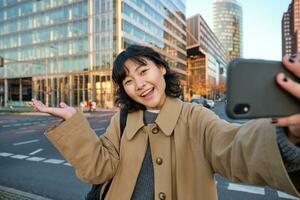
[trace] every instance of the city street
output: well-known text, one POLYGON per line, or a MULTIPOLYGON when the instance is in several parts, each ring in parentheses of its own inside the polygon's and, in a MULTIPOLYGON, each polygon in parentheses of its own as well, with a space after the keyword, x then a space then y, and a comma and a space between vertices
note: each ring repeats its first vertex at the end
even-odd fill
MULTIPOLYGON (((89 189, 90 185, 82 183, 77 179, 72 168, 46 138, 44 135, 44 130, 60 122, 58 119, 47 115, 29 114, 18 115, 10 114, 0 114, 0 185, 49 198, 55 200, 83 200, 85 195, 89 189)), ((233 183, 217 175, 216 177, 219 199, 222 200, 244 200, 251 199, 262 200, 297 199, 284 193, 267 188, 248 186, 233 183)), ((95 111, 97 112, 85 114, 93 129, 99 134, 104 133, 114 112, 108 111, 95 111)), ((215 112, 222 118, 229 120, 224 113, 224 103, 216 103, 215 112)), ((237 123, 242 123, 245 121, 233 121, 237 123)))

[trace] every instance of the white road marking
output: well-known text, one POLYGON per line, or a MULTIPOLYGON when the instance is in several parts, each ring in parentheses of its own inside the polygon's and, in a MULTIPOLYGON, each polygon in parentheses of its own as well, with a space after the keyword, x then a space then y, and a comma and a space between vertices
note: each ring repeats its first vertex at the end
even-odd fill
POLYGON ((237 184, 229 183, 228 190, 231 190, 245 192, 252 193, 256 194, 265 195, 265 189, 260 187, 252 186, 243 185, 237 184))
POLYGON ((100 128, 96 129, 92 129, 95 131, 101 131, 105 129, 106 128, 100 128))
POLYGON ((38 162, 46 159, 47 158, 39 157, 30 157, 26 159, 26 160, 38 162))
POLYGON ((2 152, 1 151, 0 156, 4 157, 8 157, 14 154, 10 153, 2 152))
POLYGON ((4 128, 9 127, 11 127, 11 125, 3 125, 2 127, 4 128))
POLYGON ((14 124, 12 125, 16 127, 17 126, 21 126, 23 124, 14 124))
POLYGON ((53 159, 48 159, 42 162, 48 163, 55 164, 60 164, 64 162, 65 162, 65 160, 53 159))
POLYGON ((32 156, 32 157, 25 155, 17 154, 15 155, 11 153, 4 152, 0 152, 0 156, 3 157, 10 157, 16 159, 24 159, 29 161, 40 162, 42 161, 46 163, 55 164, 62 164, 68 166, 72 166, 72 165, 64 160, 54 159, 49 159, 45 160, 47 159, 42 157, 38 157, 32 156))
POLYGON ((277 191, 279 197, 282 198, 291 199, 296 200, 300 200, 300 198, 298 198, 294 196, 288 194, 280 191, 277 191))
POLYGON ((29 153, 29 155, 33 155, 38 153, 44 150, 41 148, 39 149, 36 150, 36 151, 29 153))
POLYGON ((19 159, 24 159, 29 157, 29 156, 17 154, 18 155, 14 155, 10 157, 12 158, 19 159))
POLYGON ((62 164, 68 166, 73 166, 71 164, 67 162, 67 163, 62 164))
POLYGON ((33 140, 31 140, 17 143, 12 144, 15 146, 26 144, 40 141, 37 139, 33 140))

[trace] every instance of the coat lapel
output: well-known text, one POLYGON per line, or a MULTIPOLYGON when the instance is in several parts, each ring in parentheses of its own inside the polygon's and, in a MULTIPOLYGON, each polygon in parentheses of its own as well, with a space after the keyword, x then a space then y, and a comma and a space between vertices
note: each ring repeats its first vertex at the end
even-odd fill
MULTIPOLYGON (((170 97, 167 97, 165 102, 155 122, 159 127, 165 135, 170 136, 172 133, 175 127, 181 111, 183 104, 179 99, 170 97)), ((140 110, 132 113, 128 113, 127 121, 126 125, 125 132, 126 135, 128 140, 131 140, 135 135, 138 131, 138 130, 144 126, 143 117, 143 112, 144 111, 140 110)))

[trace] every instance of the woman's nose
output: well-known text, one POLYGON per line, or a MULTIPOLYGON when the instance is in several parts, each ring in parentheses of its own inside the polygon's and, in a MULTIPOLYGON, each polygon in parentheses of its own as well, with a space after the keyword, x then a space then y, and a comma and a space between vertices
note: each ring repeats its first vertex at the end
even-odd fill
POLYGON ((137 79, 136 82, 136 90, 140 90, 144 88, 145 84, 144 80, 140 79, 137 79))

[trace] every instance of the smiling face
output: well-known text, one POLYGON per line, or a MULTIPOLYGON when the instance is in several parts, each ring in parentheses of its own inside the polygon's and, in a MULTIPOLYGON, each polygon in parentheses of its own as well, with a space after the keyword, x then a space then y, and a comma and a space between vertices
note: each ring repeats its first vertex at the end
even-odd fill
POLYGON ((164 77, 164 74, 166 74, 166 69, 163 67, 159 67, 152 61, 146 58, 142 59, 146 62, 142 63, 130 59, 125 62, 126 72, 126 76, 122 83, 127 95, 135 101, 145 106, 149 110, 160 109, 166 99, 166 95, 165 91, 166 85, 164 77))

